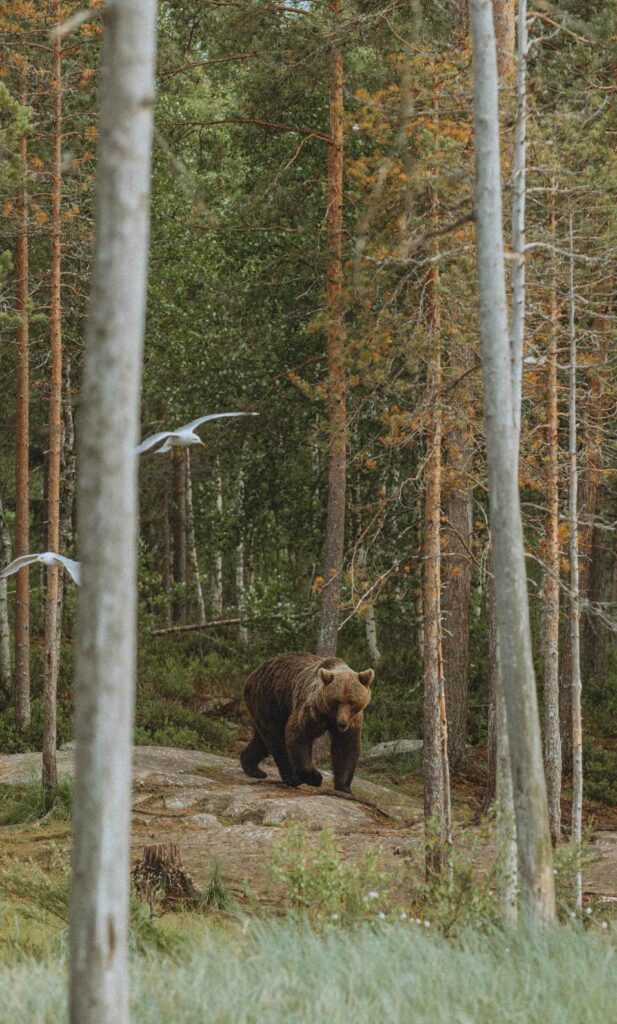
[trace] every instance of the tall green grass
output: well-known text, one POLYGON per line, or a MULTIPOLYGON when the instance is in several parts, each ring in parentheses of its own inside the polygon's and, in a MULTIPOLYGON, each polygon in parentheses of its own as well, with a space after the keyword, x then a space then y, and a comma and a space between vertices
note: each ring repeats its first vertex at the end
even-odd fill
MULTIPOLYGON (((180 959, 153 956, 133 959, 132 972, 133 1024, 201 1024, 205 1021, 229 1024, 372 1024, 608 1024, 617 1020, 617 956, 613 938, 561 927, 543 937, 468 934, 451 943, 422 926, 405 924, 347 931, 339 929, 318 933, 305 926, 289 923, 247 923, 244 929, 210 931, 180 959)), ((42 965, 22 963, 12 968, 0 968, 0 1019, 7 1024, 41 1024, 66 1019, 65 964, 42 965)))

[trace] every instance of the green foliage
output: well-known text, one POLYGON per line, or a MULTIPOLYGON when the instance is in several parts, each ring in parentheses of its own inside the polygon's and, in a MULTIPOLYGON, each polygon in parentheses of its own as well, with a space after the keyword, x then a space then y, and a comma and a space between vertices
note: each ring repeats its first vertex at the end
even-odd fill
POLYGON ((617 750, 607 748, 600 746, 590 737, 586 737, 584 741, 584 793, 586 798, 611 806, 617 805, 617 750))
POLYGON ((299 827, 293 827, 274 851, 273 878, 285 886, 287 897, 293 909, 307 915, 311 921, 321 924, 351 925, 370 920, 379 920, 387 904, 390 879, 379 867, 378 856, 368 852, 357 862, 342 857, 333 833, 326 828, 321 832, 316 847, 309 842, 309 832, 299 827))

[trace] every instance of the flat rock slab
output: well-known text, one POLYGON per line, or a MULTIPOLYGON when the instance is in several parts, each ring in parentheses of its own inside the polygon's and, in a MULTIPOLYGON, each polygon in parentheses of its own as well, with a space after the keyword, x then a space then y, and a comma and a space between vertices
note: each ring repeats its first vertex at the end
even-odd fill
MULTIPOLYGON (((199 885, 205 885, 218 861, 228 884, 239 890, 246 886, 262 900, 277 902, 277 885, 272 874, 272 863, 290 825, 298 822, 305 830, 307 848, 317 847, 323 827, 333 829, 345 857, 357 859, 369 851, 378 854, 384 871, 400 863, 402 857, 421 853, 423 840, 422 807, 400 791, 356 777, 353 788, 356 801, 332 796, 332 774, 324 771, 324 785, 318 790, 305 786, 293 790, 282 785, 275 767, 265 764, 268 778, 261 781, 246 778, 236 759, 198 751, 149 746, 134 748, 134 802, 132 856, 137 861, 146 845, 154 843, 177 843, 184 864, 199 885)), ((617 832, 600 832, 595 835, 591 850, 598 859, 584 869, 584 892, 609 899, 617 896, 617 832)), ((25 784, 40 777, 41 754, 0 755, 0 784, 25 784)), ((31 829, 19 842, 19 856, 43 856, 50 843, 68 843, 70 830, 67 822, 53 827, 45 825, 31 829)), ((71 744, 57 753, 60 778, 71 778, 74 770, 74 751, 71 744)), ((490 843, 484 845, 480 860, 488 866, 492 855, 490 843)), ((5 855, 15 855, 16 842, 5 843, 5 855)), ((15 830, 6 826, 7 839, 16 835, 15 830)))

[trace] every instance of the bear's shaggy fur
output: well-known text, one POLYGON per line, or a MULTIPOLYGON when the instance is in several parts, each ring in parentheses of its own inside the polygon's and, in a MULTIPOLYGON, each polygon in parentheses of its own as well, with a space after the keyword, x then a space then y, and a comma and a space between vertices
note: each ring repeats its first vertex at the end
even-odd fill
POLYGON ((269 753, 273 756, 284 784, 295 787, 303 783, 319 787, 322 777, 312 762, 313 741, 328 731, 331 737, 331 754, 335 789, 349 793, 360 752, 363 711, 370 701, 374 673, 372 669, 357 673, 339 658, 322 658, 308 653, 294 652, 278 656, 263 663, 246 680, 244 694, 254 727, 254 734, 240 758, 242 767, 246 774, 254 778, 267 777, 258 765, 269 753))

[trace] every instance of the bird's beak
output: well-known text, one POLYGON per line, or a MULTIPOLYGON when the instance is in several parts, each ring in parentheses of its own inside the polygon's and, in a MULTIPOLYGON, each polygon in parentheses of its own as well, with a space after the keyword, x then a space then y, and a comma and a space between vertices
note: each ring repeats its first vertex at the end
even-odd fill
POLYGON ((204 447, 206 446, 204 441, 200 439, 200 445, 204 447))

